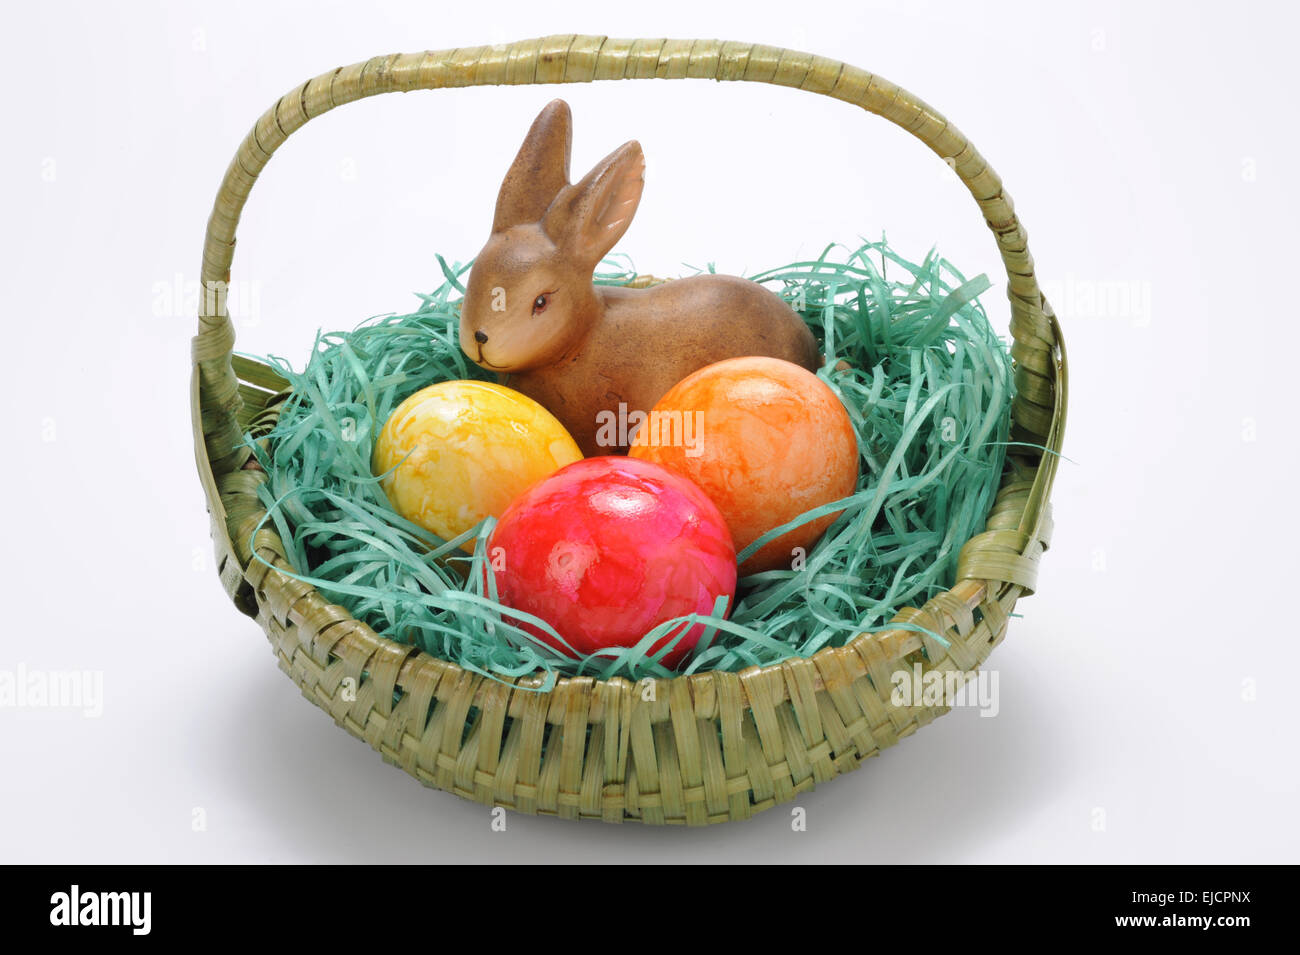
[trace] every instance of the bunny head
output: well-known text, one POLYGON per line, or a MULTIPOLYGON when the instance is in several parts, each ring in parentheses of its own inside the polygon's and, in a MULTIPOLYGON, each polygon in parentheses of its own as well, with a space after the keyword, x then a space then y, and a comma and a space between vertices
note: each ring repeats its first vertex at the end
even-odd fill
POLYGON ((616 149, 576 184, 569 183, 572 120, 569 106, 558 98, 546 106, 535 120, 501 187, 490 237, 471 270, 461 310, 460 344, 466 355, 482 367, 501 373, 523 372, 553 364, 580 345, 603 312, 603 303, 592 283, 594 269, 627 230, 639 202, 644 184, 644 158, 639 144, 632 140, 616 149))

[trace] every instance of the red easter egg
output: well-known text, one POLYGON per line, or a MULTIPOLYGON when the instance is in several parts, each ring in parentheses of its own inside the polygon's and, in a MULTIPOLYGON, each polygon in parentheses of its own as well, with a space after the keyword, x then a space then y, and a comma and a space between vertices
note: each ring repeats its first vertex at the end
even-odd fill
MULTIPOLYGON (((792 363, 769 357, 742 357, 713 363, 684 378, 660 399, 638 431, 628 454, 636 458, 656 462, 690 478, 709 495, 726 519, 738 553, 766 532, 812 509, 853 495, 858 479, 858 451, 853 423, 837 395, 816 375, 792 363)), ((773 569, 789 569, 800 552, 807 554, 837 515, 831 514, 800 526, 763 546, 740 567, 744 574, 773 569)))
MULTIPOLYGON (((507 506, 488 543, 501 603, 547 621, 578 653, 587 654, 606 648, 635 646, 650 629, 667 620, 690 613, 710 614, 718 596, 734 597, 737 574, 735 552, 725 520, 706 494, 688 479, 654 463, 608 455, 574 462, 533 485, 507 506)), ((696 645, 705 628, 697 623, 688 629, 662 662, 675 668, 696 645)), ((657 652, 688 625, 684 624, 654 644, 651 653, 657 652)), ((529 630, 566 653, 570 651, 531 626, 529 630)))

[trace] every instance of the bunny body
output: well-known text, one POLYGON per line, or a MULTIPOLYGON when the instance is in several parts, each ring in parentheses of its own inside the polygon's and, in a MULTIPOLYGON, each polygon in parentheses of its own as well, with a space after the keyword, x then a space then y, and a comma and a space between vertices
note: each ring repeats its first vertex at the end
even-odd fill
POLYGON ((821 360, 814 337, 803 320, 776 295, 754 282, 733 276, 698 275, 643 289, 592 285, 593 270, 628 228, 644 184, 644 157, 635 141, 620 146, 577 184, 568 184, 571 121, 567 105, 558 99, 547 106, 534 123, 501 189, 491 236, 472 268, 461 312, 460 343, 468 358, 497 373, 501 382, 537 400, 563 423, 585 455, 626 451, 626 443, 609 443, 608 416, 649 411, 673 385, 700 367, 732 357, 759 355, 781 358, 815 371, 821 360))
POLYGON ((546 367, 503 376, 502 383, 537 400, 562 422, 586 455, 626 450, 625 445, 599 445, 599 412, 649 411, 672 386, 698 368, 729 358, 747 355, 794 355, 804 367, 817 368, 816 344, 802 321, 796 329, 784 321, 785 303, 754 282, 730 276, 701 275, 674 281, 647 289, 599 288, 604 307, 602 318, 573 353, 546 367), (697 320, 682 320, 683 309, 701 310, 697 320), (665 360, 665 348, 671 348, 671 360, 665 360))

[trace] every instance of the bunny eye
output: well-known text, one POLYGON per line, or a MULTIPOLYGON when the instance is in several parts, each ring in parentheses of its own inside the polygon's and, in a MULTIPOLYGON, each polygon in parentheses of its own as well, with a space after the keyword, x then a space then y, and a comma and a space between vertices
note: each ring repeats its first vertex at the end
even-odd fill
POLYGON ((545 310, 549 304, 550 296, 549 292, 537 296, 533 303, 532 315, 538 315, 545 310))

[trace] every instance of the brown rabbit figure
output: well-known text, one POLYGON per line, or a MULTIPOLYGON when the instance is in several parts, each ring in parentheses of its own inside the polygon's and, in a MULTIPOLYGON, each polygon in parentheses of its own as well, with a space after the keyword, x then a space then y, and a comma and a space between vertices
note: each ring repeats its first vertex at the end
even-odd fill
POLYGON ((644 289, 592 285, 594 270, 628 229, 643 191, 645 162, 639 143, 631 140, 615 150, 576 184, 570 184, 571 114, 567 103, 558 99, 547 105, 535 120, 501 187, 490 237, 471 270, 461 311, 460 344, 466 355, 482 367, 497 372, 500 381, 541 403, 565 425, 585 455, 626 451, 626 441, 608 442, 610 415, 645 413, 677 382, 699 368, 727 358, 756 355, 781 358, 815 371, 821 362, 816 342, 805 322, 775 294, 746 278, 710 274, 691 276, 644 289))

